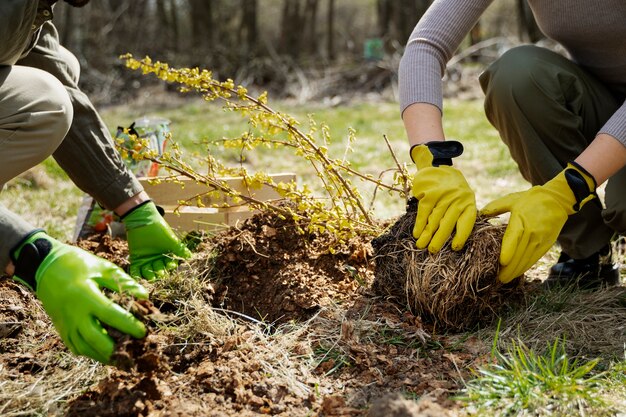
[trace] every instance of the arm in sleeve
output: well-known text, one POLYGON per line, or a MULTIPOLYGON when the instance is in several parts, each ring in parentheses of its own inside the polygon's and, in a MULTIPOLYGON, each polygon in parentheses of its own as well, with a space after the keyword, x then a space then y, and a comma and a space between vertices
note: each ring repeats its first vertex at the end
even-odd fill
POLYGON ((10 250, 16 246, 26 235, 36 229, 35 227, 14 213, 9 210, 4 206, 0 204, 0 275, 2 275, 10 259, 10 250))
POLYGON ((493 0, 435 0, 414 29, 409 39, 399 67, 399 88, 401 111, 403 112, 409 105, 420 102, 432 104, 441 109, 443 100, 441 81, 444 74, 446 64, 467 34, 476 23, 481 15, 493 0))
POLYGON ((14 65, 28 46, 31 40, 33 30, 32 26, 36 17, 37 9, 37 1, 33 0, 2 0, 0 3, 0 65, 14 65))
POLYGON ((600 130, 598 133, 600 134, 602 133, 611 135, 617 139, 626 147, 626 100, 622 105, 611 117, 600 130))

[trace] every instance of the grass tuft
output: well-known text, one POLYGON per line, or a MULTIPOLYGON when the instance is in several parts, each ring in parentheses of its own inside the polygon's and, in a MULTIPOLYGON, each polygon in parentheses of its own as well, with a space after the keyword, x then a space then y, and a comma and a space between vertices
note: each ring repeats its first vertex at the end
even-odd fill
POLYGON ((610 411, 602 397, 598 395, 601 387, 600 379, 605 375, 594 371, 598 363, 598 359, 585 362, 570 358, 566 352, 564 340, 558 339, 541 354, 536 353, 522 342, 513 342, 505 354, 495 351, 495 363, 477 371, 477 378, 467 383, 465 400, 475 406, 480 414, 487 410, 496 411, 503 415, 571 416, 576 415, 607 415, 610 411))

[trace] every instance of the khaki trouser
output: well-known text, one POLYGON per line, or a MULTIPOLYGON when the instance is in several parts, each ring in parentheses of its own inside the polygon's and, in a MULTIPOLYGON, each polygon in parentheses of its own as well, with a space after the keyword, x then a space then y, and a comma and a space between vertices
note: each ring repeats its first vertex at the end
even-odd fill
MULTIPOLYGON (((79 66, 75 57, 59 44, 57 32, 52 23, 48 22, 43 25, 40 37, 35 47, 14 66, 0 66, 0 185, 52 155, 77 186, 92 196, 107 209, 115 208, 132 196, 142 191, 142 187, 123 162, 106 127, 86 95, 78 88, 79 66)), ((8 260, 8 251, 34 227, 0 205, 0 268, 4 268, 8 260)))
MULTIPOLYGON (((509 50, 481 75, 480 83, 486 95, 485 108, 488 119, 496 128, 518 166, 523 177, 534 185, 540 185, 551 179, 566 166, 567 162, 573 160, 588 146, 605 123, 624 101, 624 93, 603 84, 567 58, 545 49, 528 45, 509 50)), ((605 191, 605 209, 595 204, 587 204, 578 214, 571 216, 563 228, 558 239, 563 251, 575 259, 589 256, 607 244, 615 233, 626 233, 626 169, 622 169, 608 181, 605 191)))

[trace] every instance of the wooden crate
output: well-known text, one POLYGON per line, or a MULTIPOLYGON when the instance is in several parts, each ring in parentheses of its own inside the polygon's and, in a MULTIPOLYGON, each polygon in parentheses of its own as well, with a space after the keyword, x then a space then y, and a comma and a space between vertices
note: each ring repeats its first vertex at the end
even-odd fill
MULTIPOLYGON (((154 178, 143 177, 138 179, 146 191, 155 202, 165 210, 165 220, 176 230, 186 232, 197 230, 217 231, 237 224, 252 216, 256 213, 241 202, 235 204, 230 198, 221 193, 214 193, 210 196, 205 195, 209 189, 204 185, 199 184, 186 178, 180 178, 184 185, 165 181, 156 184, 150 183, 154 178), (192 206, 179 207, 178 213, 174 213, 175 208, 179 206, 179 201, 191 199, 192 206), (195 202, 198 195, 201 201, 206 207, 197 207, 195 202), (217 204, 219 208, 208 207, 217 204)), ((232 188, 240 192, 244 195, 264 201, 282 198, 275 190, 267 186, 257 189, 249 188, 242 177, 224 177, 219 179, 225 182, 232 188)), ((296 175, 290 173, 269 174, 275 183, 296 181, 296 175)))

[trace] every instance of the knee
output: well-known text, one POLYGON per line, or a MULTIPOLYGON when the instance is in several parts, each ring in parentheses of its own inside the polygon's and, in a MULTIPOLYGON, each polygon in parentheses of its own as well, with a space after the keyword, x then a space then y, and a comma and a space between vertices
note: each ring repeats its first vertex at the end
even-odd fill
POLYGON ((533 45, 525 45, 510 49, 506 52, 480 75, 480 84, 485 94, 485 106, 487 110, 499 106, 507 106, 512 105, 522 107, 527 103, 531 104, 535 102, 537 96, 532 92, 542 88, 541 84, 550 79, 544 73, 546 68, 541 57, 547 50, 533 45))
POLYGON ((70 97, 65 88, 58 79, 47 73, 43 72, 40 76, 33 80, 33 88, 36 88, 40 93, 40 98, 33 103, 29 116, 31 124, 31 128, 39 134, 41 138, 47 142, 46 148, 51 152, 55 150, 63 140, 69 130, 73 120, 73 108, 70 97))
POLYGON ((33 152, 50 155, 60 145, 72 124, 73 116, 73 108, 70 97, 66 89, 58 79, 45 71, 29 67, 21 67, 17 66, 11 68, 10 73, 2 86, 3 93, 1 99, 10 111, 11 130, 18 131, 31 142, 33 152))
POLYGON ((57 149, 65 137, 72 123, 73 108, 68 93, 58 79, 43 71, 28 67, 12 66, 0 72, 0 150, 11 162, 6 169, 1 170, 0 182, 4 182, 42 161, 57 149))

